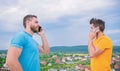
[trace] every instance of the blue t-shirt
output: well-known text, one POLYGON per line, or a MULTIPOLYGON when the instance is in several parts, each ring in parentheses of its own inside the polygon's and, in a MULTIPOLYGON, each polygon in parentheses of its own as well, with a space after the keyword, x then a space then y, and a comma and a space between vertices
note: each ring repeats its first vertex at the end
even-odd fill
POLYGON ((38 43, 33 39, 31 35, 24 31, 19 33, 11 40, 11 41, 10 45, 13 46, 18 47, 16 48, 21 48, 22 50, 21 54, 18 59, 22 67, 23 71, 40 71, 40 63, 39 56, 38 43))

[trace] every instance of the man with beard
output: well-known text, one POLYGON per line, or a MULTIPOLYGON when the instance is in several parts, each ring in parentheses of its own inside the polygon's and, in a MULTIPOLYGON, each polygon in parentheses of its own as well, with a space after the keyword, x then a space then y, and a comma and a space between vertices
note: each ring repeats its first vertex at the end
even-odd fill
POLYGON ((10 70, 11 71, 40 71, 40 66, 39 55, 39 51, 46 54, 49 53, 50 49, 49 50, 49 45, 44 33, 43 29, 41 29, 41 27, 39 25, 37 18, 37 16, 33 15, 26 15, 23 20, 23 25, 25 29, 24 31, 19 33, 13 37, 12 41, 11 39, 10 48, 9 46, 6 60, 6 64, 10 70), (36 33, 41 37, 42 41, 42 46, 37 43, 32 37, 34 33, 36 33))

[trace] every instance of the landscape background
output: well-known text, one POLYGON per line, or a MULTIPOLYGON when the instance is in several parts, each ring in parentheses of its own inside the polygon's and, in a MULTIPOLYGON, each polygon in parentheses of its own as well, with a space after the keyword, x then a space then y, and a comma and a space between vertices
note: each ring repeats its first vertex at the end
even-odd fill
MULTIPOLYGON (((116 64, 120 66, 120 5, 120 0, 70 0, 22 0, 0 0, 0 68, 2 67, 5 62, 6 55, 8 47, 10 46, 10 42, 14 35, 22 31, 24 31, 23 24, 23 17, 28 14, 32 14, 37 15, 39 21, 39 25, 41 25, 44 30, 45 34, 50 46, 51 51, 49 55, 44 55, 40 54, 41 66, 41 71, 47 71, 50 69, 56 71, 60 71, 64 70, 71 71, 78 71, 75 69, 79 69, 85 71, 85 68, 87 71, 90 70, 90 59, 88 56, 88 52, 87 48, 88 42, 88 38, 89 28, 90 30, 89 22, 91 18, 97 18, 101 19, 105 21, 106 25, 104 33, 109 37, 110 37, 113 43, 113 53, 112 58, 111 67, 114 71, 116 64)), ((33 37, 39 44, 42 44, 40 36, 34 34, 33 37)))
MULTIPOLYGON (((62 70, 67 71, 90 71, 90 59, 88 55, 88 49, 87 51, 88 46, 86 45, 79 45, 75 46, 55 46, 50 48, 50 53, 48 54, 40 54, 40 65, 41 63, 40 70, 43 71, 64 71, 62 70)), ((118 68, 115 68, 116 64, 118 64, 119 66, 120 62, 120 46, 113 46, 113 51, 111 65, 112 71, 114 71, 116 69, 118 68)), ((6 62, 5 61, 7 50, 0 50, 0 68, 4 66, 2 65, 6 62)))
MULTIPOLYGON (((120 22, 120 0, 89 0, 91 1, 85 0, 33 0, 35 1, 29 0, 0 0, 0 27, 1 25, 0 32, 0 50, 8 49, 10 41, 14 35, 24 30, 23 25, 23 17, 28 14, 34 14, 38 16, 39 23, 43 28, 45 32, 47 38, 50 45, 50 47, 57 46, 70 46, 83 45, 87 45, 88 41, 89 26, 89 22, 91 18, 99 18, 105 21, 106 23, 105 31, 104 33, 111 38, 112 41, 114 46, 119 45, 120 45, 120 22)), ((41 44, 41 40, 39 36, 35 34, 33 37, 39 44, 41 44)))

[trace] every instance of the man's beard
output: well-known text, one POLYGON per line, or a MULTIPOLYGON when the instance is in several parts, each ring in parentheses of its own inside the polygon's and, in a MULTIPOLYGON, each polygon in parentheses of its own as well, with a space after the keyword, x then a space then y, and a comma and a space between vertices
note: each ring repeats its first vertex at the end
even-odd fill
POLYGON ((39 32, 37 31, 39 30, 35 27, 33 26, 29 27, 31 28, 31 32, 32 31, 35 33, 39 32))

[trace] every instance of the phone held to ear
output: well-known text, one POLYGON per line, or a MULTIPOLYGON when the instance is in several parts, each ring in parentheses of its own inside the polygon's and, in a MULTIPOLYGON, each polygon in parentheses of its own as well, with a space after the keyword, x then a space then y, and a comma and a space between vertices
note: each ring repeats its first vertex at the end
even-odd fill
POLYGON ((99 31, 99 27, 97 27, 92 31, 96 33, 99 31))
POLYGON ((43 29, 41 28, 43 27, 39 26, 38 31, 39 32, 43 29))

